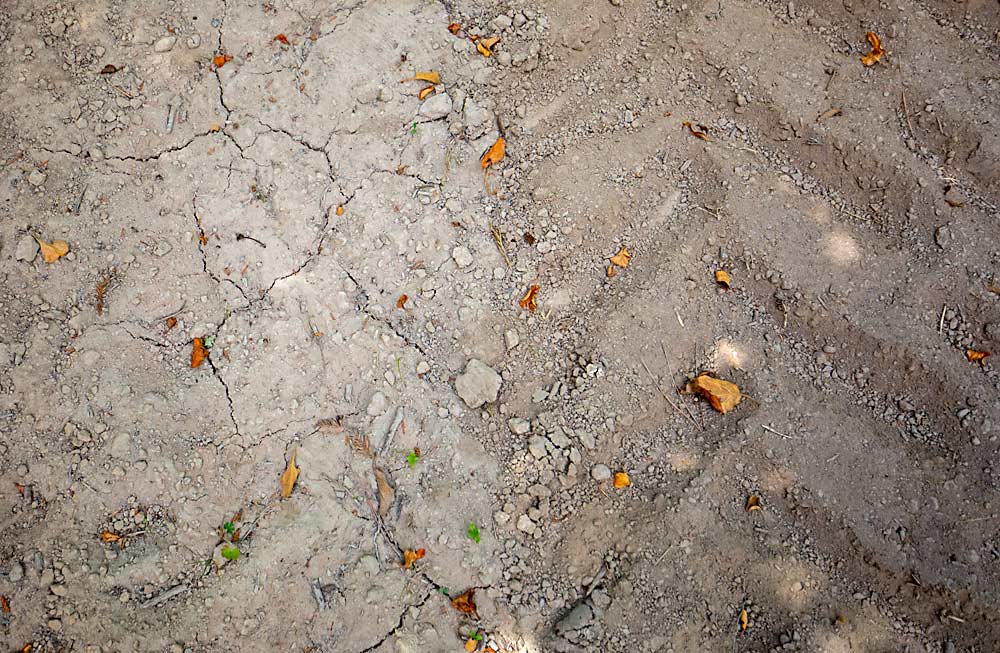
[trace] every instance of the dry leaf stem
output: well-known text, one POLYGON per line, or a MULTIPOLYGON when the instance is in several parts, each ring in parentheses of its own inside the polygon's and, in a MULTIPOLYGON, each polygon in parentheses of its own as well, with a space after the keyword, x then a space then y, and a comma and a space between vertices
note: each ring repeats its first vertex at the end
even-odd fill
POLYGON ((691 422, 697 428, 702 429, 699 425, 692 417, 681 410, 669 397, 662 389, 643 359, 639 359, 642 365, 660 394, 671 407, 680 415, 691 422))

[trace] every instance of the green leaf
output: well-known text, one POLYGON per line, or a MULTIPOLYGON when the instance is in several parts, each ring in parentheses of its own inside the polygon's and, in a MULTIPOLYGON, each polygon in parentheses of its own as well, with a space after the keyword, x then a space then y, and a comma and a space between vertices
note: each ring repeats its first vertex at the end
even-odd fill
POLYGON ((406 460, 410 468, 414 468, 418 460, 418 456, 415 451, 412 451, 407 455, 406 460))
POLYGON ((477 526, 474 522, 470 522, 468 526, 468 537, 476 543, 480 543, 481 535, 480 537, 480 532, 477 526))
POLYGON ((443 587, 439 587, 438 591, 442 594, 446 596, 449 596, 449 589, 446 587, 441 586, 443 587))
POLYGON ((215 336, 205 336, 203 339, 203 344, 206 349, 211 349, 213 345, 216 338, 215 336))
POLYGON ((413 135, 415 135, 417 132, 417 124, 415 121, 413 124, 412 122, 411 133, 413 135))
POLYGON ((224 546, 221 551, 221 555, 226 559, 230 561, 235 561, 240 557, 241 553, 240 549, 236 547, 224 546))
POLYGON ((235 531, 235 525, 231 522, 226 522, 223 526, 224 531, 230 535, 232 535, 235 531))
POLYGON ((468 634, 469 639, 471 639, 475 641, 481 641, 483 637, 482 633, 476 632, 478 631, 473 631, 468 634))

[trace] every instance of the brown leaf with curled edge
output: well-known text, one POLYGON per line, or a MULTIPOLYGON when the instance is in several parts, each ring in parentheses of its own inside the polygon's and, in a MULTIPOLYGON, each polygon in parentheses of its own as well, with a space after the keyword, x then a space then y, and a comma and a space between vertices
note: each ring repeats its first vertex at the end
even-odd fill
POLYGON ((536 310, 537 306, 536 299, 539 288, 539 285, 532 285, 524 297, 519 302, 520 306, 532 312, 536 310))
POLYGON ((165 323, 168 331, 176 326, 178 321, 175 316, 171 316, 166 319, 165 323))
POLYGON ((397 300, 396 305, 397 309, 404 309, 406 301, 408 300, 408 296, 406 294, 402 294, 397 300))
POLYGON ((745 608, 740 611, 739 618, 740 631, 742 632, 746 631, 749 623, 748 612, 745 608))
POLYGON ((208 357, 208 349, 204 346, 204 342, 202 338, 193 338, 192 343, 191 364, 191 368, 198 368, 208 357))
POLYGON ((626 247, 622 247, 620 251, 617 254, 610 258, 611 263, 622 268, 626 268, 629 264, 632 257, 626 247))
POLYGON ((435 92, 435 88, 433 85, 429 85, 421 89, 418 93, 418 100, 422 101, 430 95, 435 92))
POLYGON ((750 495, 747 499, 745 503, 745 511, 750 512, 762 510, 761 502, 759 496, 755 495, 750 495))
POLYGON ((606 271, 606 276, 609 278, 616 276, 617 272, 617 268, 612 265, 608 265, 606 271))
POLYGON ((53 263, 67 254, 70 250, 70 246, 66 241, 60 240, 53 240, 51 243, 43 241, 37 237, 33 236, 39 246, 43 260, 47 263, 53 263))
POLYGON ((830 108, 822 113, 816 118, 816 122, 820 122, 835 116, 841 115, 843 111, 839 108, 830 108))
POLYGON ((486 38, 481 38, 476 41, 476 45, 477 51, 485 57, 489 57, 492 56, 492 49, 501 38, 497 36, 486 38))
POLYGON ((272 38, 272 42, 276 41, 286 46, 290 45, 289 40, 284 33, 281 33, 272 38))
POLYGON ((213 57, 212 62, 216 69, 223 67, 227 63, 232 60, 232 56, 227 54, 222 53, 213 57))
POLYGON ((982 363, 985 359, 991 355, 990 352, 973 350, 974 349, 966 349, 965 354, 967 359, 971 362, 977 363, 982 363))
POLYGON ((690 121, 683 121, 683 126, 687 127, 691 134, 696 137, 707 142, 711 142, 711 140, 707 134, 707 128, 701 125, 697 125, 697 126, 690 121))
POLYGON ((106 75, 112 74, 116 73, 119 69, 118 67, 112 64, 106 64, 99 72, 99 74, 106 75))
POLYGON ((872 48, 871 52, 861 57, 860 59, 864 66, 869 67, 880 61, 885 52, 881 46, 880 38, 873 32, 869 31, 865 37, 872 48))
POLYGON ((729 290, 731 286, 731 280, 729 274, 723 270, 719 270, 714 273, 714 277, 717 284, 725 290, 729 290))
POLYGON ((388 513, 394 501, 395 491, 393 487, 390 483, 386 474, 380 468, 375 468, 374 472, 376 481, 378 498, 378 510, 381 516, 385 517, 388 513))
POLYGON ((421 548, 416 550, 404 550, 403 555, 404 560, 402 567, 406 569, 411 569, 415 561, 422 559, 426 553, 425 549, 421 548))
POLYGON ((688 392, 697 393, 706 398, 714 409, 724 414, 735 408, 740 402, 743 396, 736 384, 714 377, 710 372, 703 372, 689 383, 687 388, 688 392))
POLYGON ((34 644, 30 642, 26 644, 19 650, 19 652, 17 653, 32 653, 32 652, 34 648, 34 644))
POLYGON ((103 531, 99 537, 102 543, 118 543, 123 539, 122 536, 110 531, 103 531))
POLYGON ((425 72, 417 72, 413 77, 402 81, 424 81, 434 85, 441 84, 441 78, 439 73, 435 71, 429 71, 425 72))
POLYGON ((11 612, 9 600, 6 595, 0 595, 0 610, 7 613, 11 612))
POLYGON ((300 469, 295 464, 296 449, 293 450, 285 470, 280 478, 281 498, 289 498, 299 475, 300 469))
POLYGON ((453 607, 460 612, 467 614, 475 614, 477 611, 476 605, 474 599, 475 588, 470 588, 460 595, 453 598, 451 602, 453 607))
POLYGON ((627 473, 623 472, 618 472, 614 474, 613 480, 613 484, 614 488, 619 489, 631 486, 631 482, 629 477, 627 473))
POLYGON ((454 35, 458 33, 461 29, 461 25, 457 23, 452 23, 447 26, 449 32, 454 35))
POLYGON ((505 140, 503 136, 499 136, 495 142, 487 149, 481 157, 480 161, 482 169, 486 169, 493 165, 502 161, 505 156, 505 140))

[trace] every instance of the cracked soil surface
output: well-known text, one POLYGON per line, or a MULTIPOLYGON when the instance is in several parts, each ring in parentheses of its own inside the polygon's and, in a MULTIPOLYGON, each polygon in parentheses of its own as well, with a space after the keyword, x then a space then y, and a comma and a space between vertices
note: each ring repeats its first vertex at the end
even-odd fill
POLYGON ((0 648, 4 651, 284 651, 353 653, 610 651, 987 652, 1000 648, 1000 377, 991 357, 972 363, 969 352, 1000 350, 1000 5, 996 1, 546 0, 530 1, 87 0, 73 4, 31 1, 0 4, 0 648), (726 415, 681 390, 704 369, 739 384, 743 402, 726 415), (503 134, 507 156, 484 173, 479 157, 503 134), (47 263, 36 241, 66 240, 70 253, 47 263), (887 52, 875 66, 861 65, 871 30, 887 52), (292 459, 300 472, 289 498, 280 498, 280 478, 292 459), (476 609, 458 610, 451 600, 473 589, 476 609), (436 86, 412 79, 419 70, 441 73, 436 86), (472 40, 500 37, 487 58, 472 40), (609 262, 624 246, 633 257, 625 267, 609 262), (207 348, 205 362, 192 366, 195 342, 207 348), (714 282, 719 269, 731 276, 728 291, 714 282), (520 305, 537 284, 537 309, 520 305), (404 568, 403 550, 426 553, 404 568))

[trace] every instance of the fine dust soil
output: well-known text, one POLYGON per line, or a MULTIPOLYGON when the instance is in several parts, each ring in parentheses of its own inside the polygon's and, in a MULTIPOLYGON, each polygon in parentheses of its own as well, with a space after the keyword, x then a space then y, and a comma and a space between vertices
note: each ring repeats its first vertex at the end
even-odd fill
POLYGON ((1000 350, 1000 75, 1000 4, 994 1, 608 0, 317 2, 88 0, 80 3, 17 2, 0 6, 0 199, 0 639, 4 651, 243 651, 388 652, 699 651, 945 652, 998 650, 1000 587, 1000 378, 991 357, 972 363, 966 352, 1000 350), (744 399, 725 415, 685 391, 686 382, 706 369, 739 385, 744 399), (862 65, 869 30, 880 35, 885 53, 871 68, 862 65), (69 254, 44 261, 36 239, 68 241, 69 254), (503 134, 507 156, 484 171, 479 157, 503 134), (442 80, 423 101, 417 71, 437 71, 442 80), (293 465, 300 472, 289 497, 281 498, 282 473, 293 465), (499 36, 487 58, 473 40, 499 36), (633 256, 624 268, 609 261, 624 247, 633 256), (420 549, 424 557, 404 567, 403 551, 420 549), (193 367, 194 339, 209 352, 193 367), (471 589, 476 607, 451 601, 471 589), (537 285, 535 311, 520 300, 537 285))

